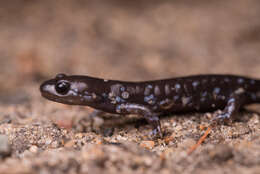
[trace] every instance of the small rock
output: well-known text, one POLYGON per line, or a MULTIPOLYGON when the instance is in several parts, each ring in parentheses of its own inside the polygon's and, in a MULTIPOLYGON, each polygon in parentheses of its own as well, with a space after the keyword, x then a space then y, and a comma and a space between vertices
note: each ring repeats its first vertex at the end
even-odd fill
POLYGON ((179 126, 176 126, 176 131, 181 131, 182 130, 182 126, 181 125, 177 125, 179 126))
POLYGON ((76 135, 75 133, 75 138, 82 139, 84 135, 83 133, 77 133, 76 135))
POLYGON ((69 148, 73 147, 75 143, 73 140, 71 140, 67 142, 64 146, 64 147, 69 148))
POLYGON ((51 147, 54 148, 58 148, 59 146, 59 142, 57 141, 55 141, 51 143, 51 147))
POLYGON ((0 135, 0 158, 3 158, 9 156, 11 154, 11 150, 10 145, 8 139, 9 138, 5 135, 0 135))
POLYGON ((165 143, 168 144, 173 141, 176 135, 174 134, 176 133, 171 133, 173 134, 164 138, 165 143))
POLYGON ((155 144, 155 142, 153 141, 142 141, 140 144, 141 147, 145 148, 150 150, 154 148, 155 144))
POLYGON ((33 153, 37 153, 38 151, 38 147, 34 145, 30 147, 29 150, 29 151, 33 153))
POLYGON ((47 138, 45 142, 46 145, 50 145, 52 142, 53 141, 49 138, 47 138))

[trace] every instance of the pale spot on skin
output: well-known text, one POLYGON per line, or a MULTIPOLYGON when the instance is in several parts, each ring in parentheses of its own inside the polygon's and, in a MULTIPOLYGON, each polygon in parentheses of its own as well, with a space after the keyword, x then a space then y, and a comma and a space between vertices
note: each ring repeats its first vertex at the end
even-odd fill
POLYGON ((104 82, 108 82, 110 80, 104 79, 104 82))
POLYGON ((92 93, 92 98, 95 99, 97 98, 97 95, 94 93, 92 93))
POLYGON ((115 96, 116 95, 112 92, 111 91, 108 95, 109 98, 111 98, 115 96))
POLYGON ((121 105, 118 105, 116 108, 116 112, 119 113, 121 113, 122 109, 121 111, 121 105))
POLYGON ((215 100, 219 94, 221 89, 219 87, 215 87, 213 90, 213 96, 215 100))
POLYGON ((239 94, 237 95, 244 93, 246 91, 242 88, 238 88, 235 92, 235 94, 239 94))
POLYGON ((185 106, 191 101, 191 97, 182 97, 182 102, 183 106, 185 106))
POLYGON ((215 87, 213 91, 214 94, 219 94, 221 89, 219 87, 215 87))
POLYGON ((152 105, 156 103, 156 100, 153 94, 152 94, 148 96, 146 96, 144 97, 144 101, 151 105, 152 105))
POLYGON ((107 94, 106 93, 102 93, 102 96, 106 98, 107 96, 107 94))
POLYGON ((166 110, 172 108, 172 107, 174 104, 174 102, 173 101, 169 99, 166 99, 160 102, 160 106, 161 108, 166 110))
POLYGON ((111 87, 111 93, 112 93, 117 96, 119 96, 121 92, 121 90, 123 86, 120 84, 114 84, 116 85, 111 85, 110 89, 111 87))
POLYGON ((146 95, 146 96, 150 94, 152 87, 153 86, 149 85, 145 87, 144 95, 146 95))
POLYGON ((230 79, 226 77, 227 78, 224 78, 225 83, 226 82, 230 82, 230 79))
POLYGON ((201 93, 201 97, 206 97, 208 93, 206 91, 201 93))
POLYGON ((177 95, 176 94, 173 98, 175 102, 179 99, 179 96, 177 95))
POLYGON ((188 89, 187 85, 185 84, 183 86, 184 88, 184 90, 187 94, 189 92, 188 89))
POLYGON ((175 84, 175 88, 176 92, 180 92, 179 91, 181 87, 181 85, 179 84, 175 84))
POLYGON ((119 102, 122 102, 121 98, 116 94, 118 92, 119 93, 118 89, 119 90, 118 86, 119 87, 118 85, 116 88, 115 87, 113 91, 112 89, 110 93, 109 91, 108 98, 110 99, 112 104, 115 104, 119 102))
POLYGON ((116 104, 117 103, 116 100, 111 100, 111 104, 116 104))
POLYGON ((83 96, 84 100, 87 101, 91 101, 92 97, 90 96, 83 96))
POLYGON ((75 92, 81 92, 87 89, 88 87, 86 83, 80 82, 74 82, 76 83, 71 83, 71 89, 74 89, 75 92))
POLYGON ((77 91, 74 91, 72 90, 70 91, 73 96, 77 96, 78 95, 77 91))
POLYGON ((240 78, 236 81, 240 84, 244 83, 244 79, 242 78, 240 78))
POLYGON ((121 86, 120 88, 120 92, 121 90, 122 92, 125 91, 125 87, 123 86, 121 86))
POLYGON ((168 95, 171 93, 170 87, 167 83, 165 86, 165 94, 168 95))
POLYGON ((135 94, 136 93, 136 89, 133 87, 127 87, 127 89, 126 89, 130 96, 130 94, 135 94))
POLYGON ((207 100, 205 99, 207 98, 204 97, 200 98, 201 103, 202 102, 205 102, 207 100))
POLYGON ((157 97, 158 96, 161 94, 159 86, 156 85, 154 89, 154 93, 157 97))
POLYGON ((137 94, 141 93, 141 88, 138 86, 136 86, 135 91, 137 94))
POLYGON ((181 85, 179 84, 175 84, 175 88, 178 89, 182 88, 181 87, 181 85))
POLYGON ((195 81, 191 83, 193 84, 192 85, 194 89, 196 89, 200 82, 199 81, 195 81))
POLYGON ((115 100, 117 101, 115 102, 121 103, 123 100, 118 96, 116 96, 115 100))
POLYGON ((129 97, 129 93, 125 91, 124 91, 121 96, 125 99, 128 99, 129 97))

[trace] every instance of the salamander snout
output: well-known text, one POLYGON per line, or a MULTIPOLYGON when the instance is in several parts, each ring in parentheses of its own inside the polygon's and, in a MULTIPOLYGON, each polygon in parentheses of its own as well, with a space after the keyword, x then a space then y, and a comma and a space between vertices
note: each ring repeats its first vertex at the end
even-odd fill
POLYGON ((41 94, 44 98, 61 103, 70 104, 77 104, 79 105, 84 103, 85 104, 84 102, 92 102, 97 99, 97 97, 93 97, 91 92, 90 94, 88 90, 88 85, 86 82, 82 80, 80 76, 67 76, 64 74, 57 74, 55 78, 44 82, 40 87, 41 94))
POLYGON ((69 92, 71 89, 71 83, 65 80, 57 80, 54 79, 47 81, 42 84, 41 83, 40 90, 41 92, 44 97, 51 96, 49 95, 62 96, 66 96, 69 92))

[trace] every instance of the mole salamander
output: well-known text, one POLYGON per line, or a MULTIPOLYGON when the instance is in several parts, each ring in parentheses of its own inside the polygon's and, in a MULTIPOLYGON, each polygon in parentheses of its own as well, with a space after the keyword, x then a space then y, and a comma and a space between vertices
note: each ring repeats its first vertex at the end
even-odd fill
POLYGON ((152 134, 162 136, 162 133, 159 119, 159 115, 167 113, 178 112, 184 112, 197 111, 201 112, 212 111, 219 109, 223 110, 212 120, 217 122, 232 118, 235 114, 242 106, 253 103, 260 103, 260 80, 253 79, 246 77, 231 75, 199 75, 176 78, 150 81, 137 82, 133 82, 113 80, 108 80, 86 76, 58 74, 55 78, 44 82, 39 88, 43 97, 56 102, 72 105, 85 105, 108 113, 125 114, 137 114, 145 118, 149 124, 153 126, 152 134))

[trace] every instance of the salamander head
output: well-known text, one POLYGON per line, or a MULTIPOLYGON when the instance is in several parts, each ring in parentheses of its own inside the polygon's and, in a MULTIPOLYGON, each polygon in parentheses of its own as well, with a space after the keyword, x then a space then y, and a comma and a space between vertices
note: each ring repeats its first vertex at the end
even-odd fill
POLYGON ((85 75, 84 79, 82 76, 68 76, 64 74, 57 74, 55 78, 44 82, 45 83, 41 84, 40 89, 42 96, 50 100, 61 103, 75 105, 88 105, 88 103, 91 103, 96 101, 100 98, 94 93, 89 92, 88 88, 89 88, 88 84, 86 81, 87 77, 85 75))

